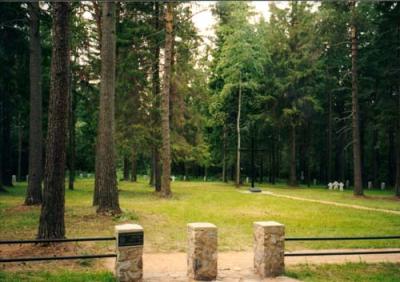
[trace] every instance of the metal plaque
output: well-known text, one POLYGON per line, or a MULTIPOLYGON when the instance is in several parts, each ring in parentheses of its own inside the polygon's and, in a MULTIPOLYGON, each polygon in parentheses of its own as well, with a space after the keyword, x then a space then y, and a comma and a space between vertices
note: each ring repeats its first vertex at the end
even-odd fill
POLYGON ((143 231, 139 232, 125 233, 120 233, 118 239, 118 245, 119 247, 130 246, 142 246, 144 241, 144 236, 143 231))

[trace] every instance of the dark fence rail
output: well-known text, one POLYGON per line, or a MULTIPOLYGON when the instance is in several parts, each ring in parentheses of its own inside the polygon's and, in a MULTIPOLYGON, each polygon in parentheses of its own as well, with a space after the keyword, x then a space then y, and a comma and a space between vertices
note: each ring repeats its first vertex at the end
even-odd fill
POLYGON ((95 241, 112 241, 117 239, 114 237, 83 237, 81 238, 73 238, 53 239, 42 239, 22 240, 0 240, 0 245, 9 244, 31 244, 50 243, 55 243, 74 242, 95 241))
MULTIPOLYGON (((116 257, 116 253, 111 253, 109 254, 81 255, 71 256, 59 256, 37 257, 6 258, 0 258, 0 263, 20 262, 39 261, 62 260, 84 259, 107 258, 116 257)), ((0 240, 0 245, 11 244, 29 244, 52 243, 77 242, 100 241, 113 241, 117 239, 114 237, 83 237, 81 238, 46 239, 22 240, 0 240)), ((314 256, 348 255, 388 254, 395 254, 400 253, 400 249, 393 250, 351 251, 315 252, 285 252, 285 257, 314 256)), ((393 235, 391 236, 372 236, 350 237, 289 237, 285 238, 285 241, 324 241, 347 240, 381 240, 400 239, 400 235, 393 235)))
POLYGON ((381 240, 396 239, 400 239, 400 235, 395 235, 391 236, 371 236, 351 237, 289 237, 285 238, 285 241, 327 241, 348 240, 381 240))
MULTIPOLYGON (((23 244, 34 244, 55 243, 78 242, 101 241, 113 241, 117 239, 114 237, 83 237, 81 238, 73 238, 51 239, 43 239, 21 240, 0 240, 0 245, 23 244)), ((58 256, 36 257, 31 257, 9 258, 0 258, 0 263, 21 262, 39 261, 62 260, 87 259, 106 258, 115 257, 117 256, 114 252, 109 254, 102 254, 86 255, 64 256, 58 256)))
POLYGON ((321 256, 342 255, 359 255, 380 254, 395 254, 400 253, 400 249, 398 250, 387 250, 367 251, 348 251, 328 252, 285 252, 285 256, 289 257, 304 256, 321 256))
POLYGON ((35 261, 40 261, 59 260, 63 260, 84 259, 105 258, 115 257, 118 255, 114 254, 99 254, 97 255, 87 255, 67 256, 60 256, 40 257, 31 257, 11 258, 5 258, 7 259, 0 258, 0 263, 18 262, 35 261))

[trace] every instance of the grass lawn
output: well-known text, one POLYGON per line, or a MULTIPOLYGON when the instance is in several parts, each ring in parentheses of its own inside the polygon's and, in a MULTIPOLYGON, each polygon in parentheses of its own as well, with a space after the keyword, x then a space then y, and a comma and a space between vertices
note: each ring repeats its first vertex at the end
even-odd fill
POLYGON ((288 187, 282 184, 272 185, 264 185, 259 185, 263 190, 286 195, 306 198, 320 200, 331 201, 354 205, 359 205, 374 208, 393 210, 400 211, 400 199, 393 196, 394 192, 391 190, 365 190, 365 197, 355 197, 352 190, 346 190, 342 192, 330 190, 324 187, 318 187, 308 188, 304 186, 297 188, 288 187))
MULTIPOLYGON (((308 265, 288 266, 286 272, 286 276, 292 277, 303 281, 318 282, 333 281, 338 282, 342 281, 351 282, 367 281, 394 282, 400 281, 400 264, 386 263, 376 264, 354 263, 339 265, 308 265)), ((90 272, 86 272, 79 271, 75 272, 65 271, 33 271, 11 272, 0 271, 0 281, 16 282, 23 281, 33 281, 72 282, 87 282, 91 281, 108 282, 117 281, 110 272, 98 272, 94 271, 90 272)))
POLYGON ((34 271, 12 272, 6 272, 0 271, 0 281, 14 282, 25 281, 32 281, 39 282, 43 281, 62 282, 94 282, 92 281, 101 282, 112 282, 116 281, 113 274, 109 272, 84 272, 60 271, 56 272, 40 271, 34 271))
POLYGON ((304 281, 315 282, 324 281, 347 282, 354 281, 373 282, 377 281, 382 282, 396 282, 400 281, 400 264, 388 263, 375 264, 355 263, 348 263, 341 265, 330 264, 322 265, 304 265, 292 266, 287 269, 286 275, 304 281))
MULTIPOLYGON (((386 235, 400 234, 400 216, 373 211, 366 211, 262 195, 247 194, 239 193, 232 185, 216 182, 173 182, 172 187, 174 195, 172 199, 166 200, 158 198, 144 180, 138 183, 120 182, 120 202, 124 214, 118 218, 105 217, 96 215, 95 210, 91 205, 93 184, 93 179, 79 179, 76 184, 76 191, 66 191, 66 223, 67 237, 94 236, 105 236, 113 234, 114 225, 123 222, 138 222, 145 228, 145 251, 184 251, 186 244, 186 226, 187 222, 206 221, 216 224, 219 229, 219 250, 248 250, 252 248, 252 221, 274 220, 285 224, 287 236, 321 236, 386 235)), ((27 183, 20 183, 7 194, 0 194, 0 239, 21 238, 34 238, 36 233, 40 208, 22 206, 27 183)), ((388 195, 386 200, 380 192, 380 198, 355 199, 350 192, 343 193, 314 188, 290 189, 284 187, 267 188, 267 190, 310 198, 325 199, 368 206, 373 206, 397 209, 400 202, 394 202, 388 195)), ((386 240, 388 241, 314 242, 287 242, 287 250, 311 248, 386 247, 400 247, 400 240, 386 240)), ((111 246, 109 243, 99 243, 99 246, 111 246)))

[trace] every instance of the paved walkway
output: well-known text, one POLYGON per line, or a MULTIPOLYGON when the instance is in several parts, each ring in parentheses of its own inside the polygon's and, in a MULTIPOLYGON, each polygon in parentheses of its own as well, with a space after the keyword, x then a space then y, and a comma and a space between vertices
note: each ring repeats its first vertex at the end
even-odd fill
POLYGON ((268 195, 276 197, 285 198, 295 200, 310 202, 323 204, 337 206, 349 208, 359 209, 361 210, 374 211, 392 214, 399 215, 400 215, 400 211, 391 210, 385 209, 375 208, 363 206, 341 203, 330 201, 313 199, 287 195, 275 193, 274 192, 264 191, 257 193, 253 193, 249 191, 240 191, 240 193, 251 194, 255 194, 255 195, 259 194, 268 195))
MULTIPOLYGON (((154 282, 169 281, 189 281, 186 277, 186 253, 179 252, 175 253, 145 253, 143 258, 144 262, 144 281, 154 282)), ((297 280, 286 277, 279 277, 275 279, 270 279, 260 280, 253 272, 253 252, 220 252, 218 255, 218 277, 217 281, 248 282, 260 281, 293 282, 297 280)), ((400 254, 376 254, 372 255, 348 255, 342 256, 336 255, 332 256, 298 257, 289 257, 285 258, 285 265, 306 264, 324 264, 328 263, 335 264, 351 262, 365 262, 369 263, 386 262, 393 262, 400 263, 400 254)), ((106 261, 106 267, 113 271, 114 267, 114 259, 110 259, 106 261)), ((319 250, 314 252, 343 251, 352 251, 348 249, 334 250, 319 250)))

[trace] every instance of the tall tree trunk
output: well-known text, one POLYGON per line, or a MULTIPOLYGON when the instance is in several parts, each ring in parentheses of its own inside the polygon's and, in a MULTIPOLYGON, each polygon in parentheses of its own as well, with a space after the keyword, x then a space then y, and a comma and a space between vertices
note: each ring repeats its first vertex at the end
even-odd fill
MULTIPOLYGON (((395 195, 400 198, 400 83, 398 79, 397 81, 398 85, 397 86, 398 105, 397 106, 397 117, 396 138, 396 142, 397 144, 396 149, 396 170, 395 191, 395 195)), ((397 46, 399 46, 400 42, 400 19, 398 19, 397 26, 397 46)), ((398 70, 400 67, 400 50, 398 47, 397 49, 397 62, 398 70)))
POLYGON ((69 51, 69 22, 70 4, 65 2, 57 2, 53 4, 53 25, 52 29, 53 37, 53 45, 51 67, 51 85, 49 101, 48 128, 44 180, 43 201, 41 211, 38 238, 42 239, 57 238, 61 238, 65 237, 64 213, 65 199, 65 178, 66 156, 67 127, 68 117, 69 71, 70 64, 69 51))
POLYGON ((129 158, 126 156, 124 156, 123 159, 123 180, 125 181, 129 181, 130 172, 129 169, 129 158))
POLYGON ((275 136, 276 134, 277 133, 273 132, 271 140, 271 162, 270 173, 271 177, 270 178, 270 182, 271 184, 275 184, 276 180, 277 171, 279 171, 279 168, 277 160, 278 151, 276 147, 276 140, 275 136))
POLYGON ((351 46, 352 68, 352 134, 353 148, 354 182, 354 195, 363 195, 362 178, 361 155, 360 133, 359 116, 358 91, 357 57, 358 46, 357 39, 357 30, 355 20, 356 22, 355 0, 350 0, 352 17, 351 22, 351 46))
POLYGON ((289 186, 297 186, 296 171, 296 128, 293 124, 291 127, 290 136, 290 169, 289 186))
POLYGON ((387 177, 388 181, 388 185, 391 186, 395 184, 396 172, 396 150, 395 133, 396 129, 392 127, 388 130, 388 156, 387 154, 388 170, 387 177))
POLYGON ((398 197, 400 197, 400 86, 398 89, 398 107, 397 116, 398 114, 397 121, 396 140, 397 141, 396 152, 396 172, 395 191, 395 195, 398 197))
POLYGON ((72 74, 70 74, 70 81, 71 85, 70 86, 69 117, 68 129, 69 133, 68 152, 68 168, 69 172, 68 183, 68 190, 74 190, 75 172, 75 168, 76 146, 76 134, 75 130, 76 118, 75 112, 76 108, 76 98, 72 89, 74 85, 72 77, 72 74))
POLYGON ((38 2, 33 2, 29 4, 30 25, 30 102, 29 153, 29 164, 28 175, 29 173, 28 186, 25 201, 25 205, 34 205, 42 203, 42 189, 43 165, 42 156, 43 158, 43 151, 42 146, 43 142, 42 131, 42 111, 41 66, 42 61, 41 56, 40 36, 39 27, 40 23, 39 16, 40 10, 38 2))
POLYGON ((259 181, 260 185, 263 181, 264 175, 264 154, 261 154, 260 159, 260 168, 259 181))
POLYGON ((171 159, 170 136, 170 121, 169 117, 170 113, 170 101, 171 71, 172 73, 171 64, 172 58, 173 24, 173 17, 174 19, 173 10, 174 3, 168 2, 165 14, 166 27, 165 28, 166 35, 165 42, 165 53, 164 70, 163 85, 161 117, 162 119, 162 153, 161 151, 162 167, 161 196, 165 197, 169 197, 171 194, 170 182, 171 166, 171 159))
POLYGON ((378 132, 377 128, 374 128, 373 133, 372 158, 372 162, 373 162, 372 166, 373 172, 372 170, 373 187, 379 187, 378 171, 379 157, 379 151, 377 147, 378 143, 378 132))
MULTIPOLYGON (((150 171, 149 184, 150 186, 154 186, 155 185, 154 176, 155 172, 154 174, 155 168, 155 156, 153 151, 151 158, 151 164, 150 171)), ((153 149, 154 151, 154 148, 153 149)))
POLYGON ((12 160, 11 153, 11 119, 10 109, 11 107, 9 97, 5 97, 3 104, 3 115, 1 120, 1 124, 0 130, 2 130, 2 139, 3 145, 0 149, 2 152, 2 181, 5 186, 13 187, 12 181, 12 177, 11 160, 12 160))
POLYGON ((102 2, 102 23, 101 66, 101 77, 100 100, 99 120, 97 136, 95 191, 97 191, 97 202, 98 204, 97 213, 108 214, 112 215, 121 213, 117 188, 115 156, 114 139, 115 124, 114 120, 115 116, 115 73, 116 51, 116 39, 115 2, 102 2))
MULTIPOLYGON (((153 44, 152 79, 152 93, 154 101, 154 108, 152 113, 153 125, 153 129, 152 133, 154 137, 154 140, 160 140, 160 134, 159 130, 160 126, 160 80, 159 74, 160 48, 160 41, 158 36, 154 36, 153 44)), ((159 146, 158 142, 154 142, 152 150, 152 162, 151 181, 150 185, 154 185, 157 192, 160 192, 161 188, 161 180, 160 157, 159 146)), ((156 1, 153 5, 153 26, 156 33, 160 30, 160 3, 156 1)))
POLYGON ((131 159, 131 180, 132 182, 136 182, 137 180, 137 165, 136 150, 134 146, 132 146, 131 159))
MULTIPOLYGON (((275 180, 279 180, 281 176, 281 165, 282 161, 281 150, 281 134, 280 127, 278 127, 277 137, 276 147, 275 145, 276 151, 276 161, 275 180)), ((276 182, 272 183, 275 184, 275 183, 276 182)))
POLYGON ((18 114, 18 154, 17 169, 17 173, 16 177, 17 181, 20 181, 21 179, 21 170, 22 152, 22 146, 23 130, 22 125, 20 119, 20 114, 18 114))
POLYGON ((235 183, 236 187, 240 187, 240 172, 241 174, 240 167, 240 162, 241 138, 240 124, 241 112, 241 94, 242 96, 241 90, 242 92, 241 85, 241 73, 240 76, 239 82, 238 101, 238 110, 236 122, 237 137, 237 141, 236 160, 236 178, 235 183))
MULTIPOLYGON (((3 144, 2 131, 0 127, 0 192, 6 192, 5 188, 3 187, 2 174, 3 170, 2 169, 2 152, 3 144)), ((3 112, 3 92, 1 91, 2 89, 0 88, 0 126, 2 126, 3 112)))
POLYGON ((222 178, 223 182, 228 182, 227 175, 227 167, 226 158, 227 142, 226 137, 227 139, 226 133, 227 129, 225 125, 223 127, 223 156, 222 173, 222 178))
POLYGON ((328 100, 329 105, 328 112, 328 149, 327 147, 328 153, 327 173, 327 177, 328 181, 332 181, 332 169, 333 165, 332 163, 333 139, 332 141, 333 136, 332 131, 333 133, 333 112, 332 105, 333 107, 332 99, 332 95, 331 91, 328 90, 328 96, 329 102, 328 100))
POLYGON ((155 156, 155 164, 156 164, 154 172, 155 184, 155 190, 156 192, 160 192, 161 190, 161 172, 162 170, 160 158, 160 153, 158 149, 159 148, 157 148, 155 156))

